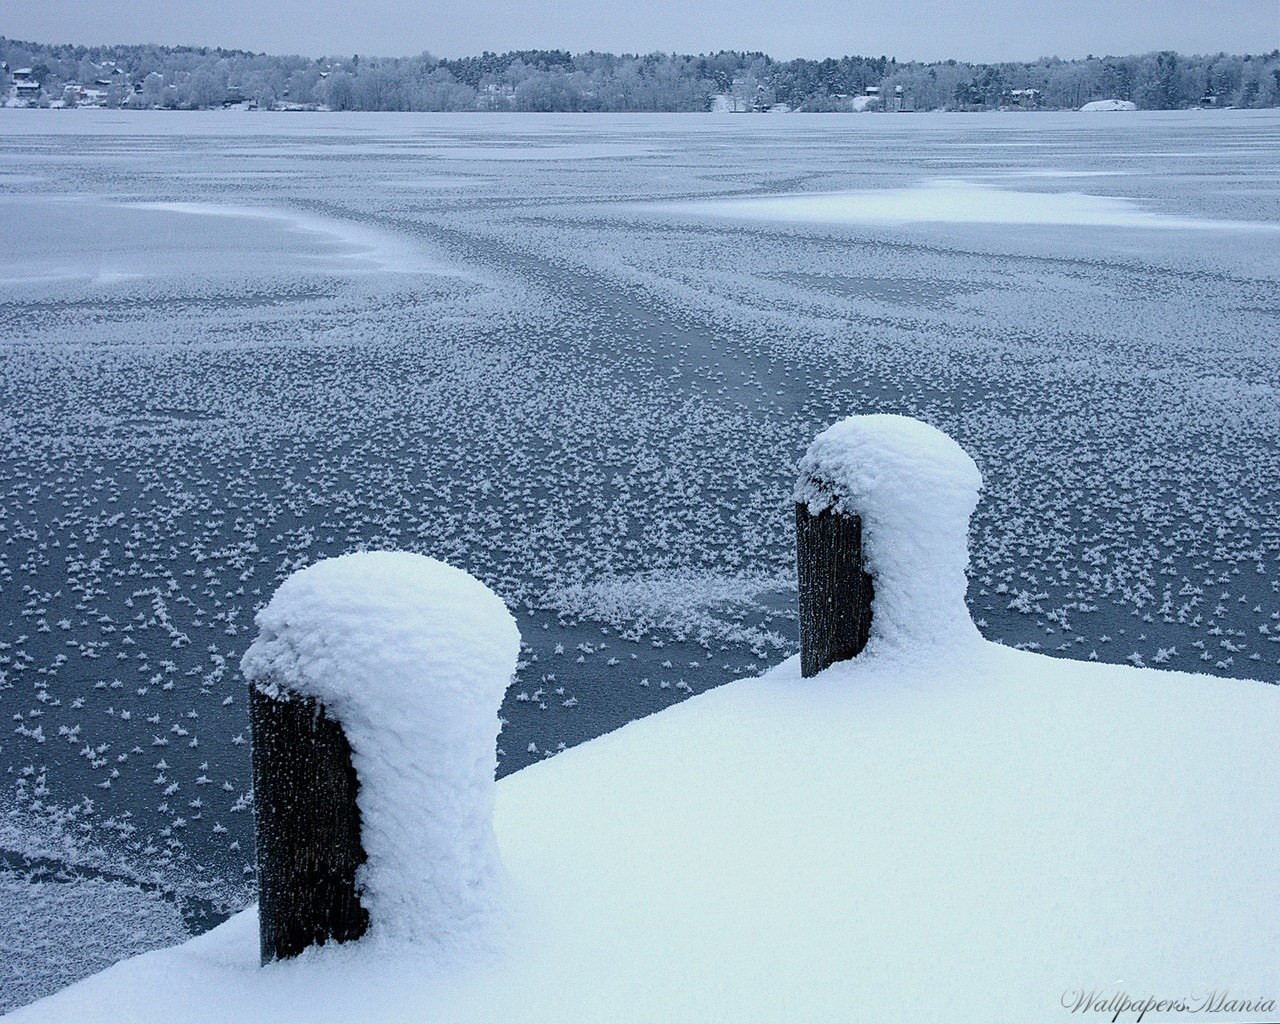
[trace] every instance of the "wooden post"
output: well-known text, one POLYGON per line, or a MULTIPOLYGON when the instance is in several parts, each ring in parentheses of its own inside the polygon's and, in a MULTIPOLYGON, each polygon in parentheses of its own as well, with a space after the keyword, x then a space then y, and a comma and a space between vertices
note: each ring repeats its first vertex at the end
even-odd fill
POLYGON ((855 657, 865 646, 869 636, 872 611, 873 583, 864 566, 860 518, 828 508, 815 515, 803 501, 796 504, 797 556, 799 607, 799 622, 802 677, 812 677, 835 662, 855 657))
POLYGON ((259 899, 261 963, 295 956, 312 945, 358 939, 366 932, 370 918, 356 891, 355 873, 366 857, 361 843, 360 814, 356 801, 358 782, 351 760, 351 748, 340 724, 324 715, 321 705, 314 699, 286 692, 283 699, 272 698, 250 683, 250 706, 259 899))

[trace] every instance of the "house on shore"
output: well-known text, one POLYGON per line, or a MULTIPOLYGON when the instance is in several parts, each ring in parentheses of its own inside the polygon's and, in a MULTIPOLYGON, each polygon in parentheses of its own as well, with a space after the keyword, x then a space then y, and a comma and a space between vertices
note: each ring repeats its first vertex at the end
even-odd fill
POLYGON ((32 68, 27 67, 12 70, 13 83, 8 105, 23 106, 35 106, 39 104, 42 93, 42 86, 35 76, 32 68))
POLYGON ((1038 109, 1041 102, 1041 91, 1034 88, 1010 90, 1006 95, 1004 105, 1010 109, 1038 109))

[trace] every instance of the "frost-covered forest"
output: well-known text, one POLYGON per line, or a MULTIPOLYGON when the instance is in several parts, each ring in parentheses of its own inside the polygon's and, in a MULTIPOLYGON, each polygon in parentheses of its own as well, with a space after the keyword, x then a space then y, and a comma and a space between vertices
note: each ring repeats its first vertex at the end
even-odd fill
POLYGON ((1096 99, 1125 99, 1144 109, 1163 110, 1205 105, 1258 108, 1280 105, 1280 51, 1259 55, 1153 53, 1066 60, 1055 58, 994 64, 902 62, 886 56, 777 60, 763 53, 724 51, 713 54, 621 54, 534 50, 445 59, 427 53, 407 58, 278 56, 218 48, 52 45, 0 39, 0 95, 12 95, 16 72, 26 86, 25 105, 93 104, 114 107, 201 109, 242 102, 260 107, 323 108, 335 110, 705 111, 710 109, 828 111, 864 109, 868 98, 917 110, 974 110, 1008 108, 1070 109, 1096 99))

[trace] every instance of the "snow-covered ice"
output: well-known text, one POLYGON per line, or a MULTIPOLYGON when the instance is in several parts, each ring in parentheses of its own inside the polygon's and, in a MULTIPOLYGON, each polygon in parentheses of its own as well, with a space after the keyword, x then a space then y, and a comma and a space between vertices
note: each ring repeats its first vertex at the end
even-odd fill
POLYGON ((256 617, 259 634, 242 659, 244 676, 274 699, 288 699, 291 692, 316 699, 344 729, 359 782, 362 845, 367 856, 356 877, 361 899, 370 916, 370 936, 375 940, 415 940, 432 943, 443 959, 492 943, 500 909, 501 866, 491 827, 499 709, 519 655, 519 631, 501 599, 465 572, 418 554, 382 551, 359 553, 323 560, 290 576, 256 617))
POLYGON ((198 274, 208 278, 277 274, 283 264, 296 271, 333 274, 388 273, 455 275, 461 272, 436 253, 387 232, 355 221, 268 206, 248 206, 230 202, 111 202, 88 196, 9 196, 0 197, 0 214, 4 217, 6 248, 0 256, 0 286, 111 286, 123 284, 141 288, 154 279, 187 279, 198 274))
POLYGON ((1126 198, 1075 192, 1032 192, 993 187, 978 182, 938 179, 903 188, 825 194, 815 193, 690 202, 681 206, 660 206, 666 210, 748 220, 844 225, 987 224, 1018 226, 1069 226, 1093 228, 1108 227, 1194 230, 1278 230, 1276 223, 1198 219, 1161 214, 1126 198))
MULTIPOLYGON (((321 267, 340 271, 344 269, 392 272, 454 275, 461 271, 438 256, 433 260, 420 244, 409 244, 394 234, 359 223, 278 208, 242 206, 229 203, 167 202, 140 202, 127 205, 137 209, 167 212, 183 217, 203 217, 245 219, 263 221, 307 237, 303 249, 307 259, 319 261, 321 267)), ((171 233, 181 235, 190 231, 189 222, 174 226, 171 233)), ((226 230, 225 224, 216 228, 220 233, 226 230)))
POLYGON ((0 870, 0 901, 6 917, 39 923, 35 928, 0 931, 0 988, 9 1006, 22 1005, 111 965, 123 958, 164 945, 181 943, 191 936, 174 901, 155 891, 144 891, 126 879, 66 877, 32 881, 27 864, 22 871, 0 870))

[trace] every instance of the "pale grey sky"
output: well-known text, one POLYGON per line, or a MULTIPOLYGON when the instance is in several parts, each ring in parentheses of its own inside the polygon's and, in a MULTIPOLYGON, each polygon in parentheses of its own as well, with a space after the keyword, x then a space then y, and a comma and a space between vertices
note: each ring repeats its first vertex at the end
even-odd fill
POLYGON ((719 49, 763 50, 779 58, 882 54, 905 59, 1019 60, 1048 55, 1068 57, 1173 49, 1185 52, 1265 52, 1280 47, 1280 0, 844 0, 781 3, 776 0, 133 0, 87 3, 82 0, 13 0, 0 18, 0 33, 11 38, 73 43, 146 42, 223 46, 280 53, 406 55, 428 50, 441 57, 520 48, 563 48, 579 50, 704 52, 719 49))

